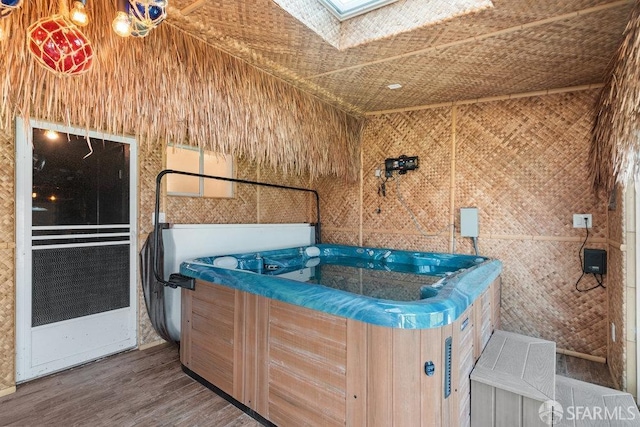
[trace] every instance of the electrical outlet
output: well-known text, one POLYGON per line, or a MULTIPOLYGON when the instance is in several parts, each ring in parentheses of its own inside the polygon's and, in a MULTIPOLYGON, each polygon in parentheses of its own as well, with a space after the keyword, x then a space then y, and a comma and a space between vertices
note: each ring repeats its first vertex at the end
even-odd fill
POLYGON ((374 173, 375 175, 375 177, 381 177, 382 175, 382 170, 380 169, 376 169, 374 173))
POLYGON ((573 214, 573 228, 592 228, 592 214, 573 214), (585 222, 585 218, 586 220, 586 225, 585 222))

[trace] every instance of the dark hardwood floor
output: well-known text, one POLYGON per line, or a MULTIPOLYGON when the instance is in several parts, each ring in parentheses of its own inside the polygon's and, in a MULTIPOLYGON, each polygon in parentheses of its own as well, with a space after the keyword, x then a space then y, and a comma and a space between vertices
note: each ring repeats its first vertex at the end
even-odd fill
MULTIPOLYGON (((16 393, 0 398, 0 426, 224 426, 259 426, 259 423, 205 387, 188 377, 181 371, 177 347, 165 344, 142 351, 135 350, 117 355, 60 373, 19 385, 16 393)), ((606 365, 557 354, 557 374, 609 387, 614 387, 606 365)))
POLYGON ((165 344, 141 351, 135 350, 117 355, 57 374, 19 385, 16 393, 0 398, 0 426, 214 426, 260 426, 255 420, 182 372, 177 347, 165 344))

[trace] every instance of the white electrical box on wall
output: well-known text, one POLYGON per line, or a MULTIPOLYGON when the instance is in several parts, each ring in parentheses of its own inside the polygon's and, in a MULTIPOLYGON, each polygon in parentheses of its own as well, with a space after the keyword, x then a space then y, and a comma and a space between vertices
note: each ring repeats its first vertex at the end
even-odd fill
POLYGON ((468 208, 460 208, 460 233, 461 237, 478 237, 479 230, 478 219, 478 208, 472 207, 468 208))
POLYGON ((573 214, 573 228, 592 228, 592 214, 573 214))

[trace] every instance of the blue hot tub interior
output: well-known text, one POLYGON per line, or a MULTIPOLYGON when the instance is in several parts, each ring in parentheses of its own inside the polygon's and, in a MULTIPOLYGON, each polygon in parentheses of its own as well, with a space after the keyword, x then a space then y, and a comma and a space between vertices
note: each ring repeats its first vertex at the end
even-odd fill
POLYGON ((314 246, 201 258, 182 264, 181 272, 189 276, 229 286, 260 295, 379 325, 409 328, 422 328, 442 326, 455 320, 491 283, 501 272, 501 262, 483 257, 453 254, 416 252, 387 249, 320 244, 314 246))
MULTIPOLYGON (((412 301, 436 296, 443 278, 463 269, 470 268, 487 260, 481 257, 454 256, 447 254, 431 254, 427 257, 417 253, 394 253, 392 250, 338 246, 322 247, 317 257, 311 257, 305 252, 306 248, 296 248, 258 253, 234 255, 238 262, 237 268, 265 275, 275 276, 324 286, 374 298, 398 301, 412 301)), ((213 264, 216 257, 198 260, 201 262, 213 264)))

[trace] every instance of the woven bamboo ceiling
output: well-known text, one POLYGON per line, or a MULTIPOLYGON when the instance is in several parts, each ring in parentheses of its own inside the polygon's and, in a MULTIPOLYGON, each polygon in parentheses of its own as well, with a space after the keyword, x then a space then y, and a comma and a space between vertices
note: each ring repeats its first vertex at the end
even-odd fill
POLYGON ((467 11, 454 11, 452 18, 429 17, 430 10, 445 0, 401 0, 393 4, 394 12, 387 6, 341 24, 334 17, 317 19, 317 0, 171 0, 168 23, 333 104, 350 111, 362 113, 408 108, 447 102, 548 90, 600 83, 620 41, 633 1, 559 0, 471 0, 467 11), (333 26, 338 33, 335 40, 320 35, 292 15, 304 18, 304 8, 293 9, 291 4, 307 4, 311 20, 333 26), (419 27, 403 31, 397 25, 402 16, 419 27), (408 8, 414 3, 425 5, 420 13, 427 14, 427 19, 417 19, 418 11, 408 8), (387 36, 379 32, 385 21, 395 34, 387 36), (394 83, 402 84, 402 89, 390 90, 387 86, 394 83))

